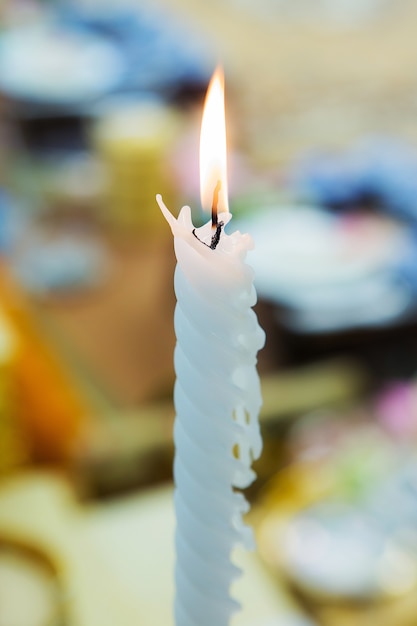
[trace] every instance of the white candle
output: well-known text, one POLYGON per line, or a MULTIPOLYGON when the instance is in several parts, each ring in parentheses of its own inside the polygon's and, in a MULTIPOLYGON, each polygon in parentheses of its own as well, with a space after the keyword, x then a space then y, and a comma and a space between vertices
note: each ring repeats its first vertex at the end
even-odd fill
MULTIPOLYGON (((251 307, 256 303, 252 269, 245 263, 246 252, 254 246, 250 236, 235 232, 228 236, 223 228, 231 219, 230 212, 219 213, 217 226, 211 222, 194 230, 190 207, 183 207, 176 220, 162 202, 161 196, 157 196, 158 203, 173 232, 176 258, 175 289, 177 300, 174 323, 177 340, 174 360, 177 378, 174 395, 176 414, 174 434, 176 452, 174 465, 176 526, 175 611, 175 626, 229 626, 231 615, 240 607, 230 596, 230 585, 240 572, 231 560, 232 549, 239 543, 252 547, 252 534, 241 518, 250 506, 239 489, 247 487, 255 477, 251 467, 252 460, 259 457, 262 446, 258 417, 261 401, 260 382, 256 369, 257 353, 264 343, 265 336, 251 307)), ((226 208, 225 183, 214 192, 214 203, 226 208)), ((216 171, 214 175, 206 177, 213 190, 213 180, 225 181, 225 172, 216 171)))

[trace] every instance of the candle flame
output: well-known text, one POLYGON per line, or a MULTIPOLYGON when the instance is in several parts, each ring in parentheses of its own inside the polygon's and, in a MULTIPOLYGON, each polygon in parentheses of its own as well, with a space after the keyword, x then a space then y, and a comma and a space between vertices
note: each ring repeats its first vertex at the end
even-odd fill
POLYGON ((224 76, 221 68, 217 68, 212 77, 207 92, 203 114, 200 138, 200 186, 201 202, 203 209, 212 211, 213 226, 217 223, 217 212, 228 212, 227 171, 226 136, 224 90, 224 76))

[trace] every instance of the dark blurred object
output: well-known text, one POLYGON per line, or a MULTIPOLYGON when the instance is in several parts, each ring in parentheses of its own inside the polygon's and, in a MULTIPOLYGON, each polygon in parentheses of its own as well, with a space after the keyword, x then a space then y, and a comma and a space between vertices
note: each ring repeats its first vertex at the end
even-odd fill
POLYGON ((284 419, 327 406, 342 406, 363 394, 369 381, 369 375, 359 362, 340 357, 322 361, 292 370, 283 370, 261 378, 263 402, 261 410, 261 421, 264 426, 276 424, 284 419))
POLYGON ((84 497, 104 497, 164 481, 172 480, 173 446, 172 432, 173 424, 173 411, 172 402, 164 404, 156 404, 127 413, 113 411, 111 414, 101 415, 99 419, 90 420, 73 454, 72 463, 73 472, 80 494, 84 497))

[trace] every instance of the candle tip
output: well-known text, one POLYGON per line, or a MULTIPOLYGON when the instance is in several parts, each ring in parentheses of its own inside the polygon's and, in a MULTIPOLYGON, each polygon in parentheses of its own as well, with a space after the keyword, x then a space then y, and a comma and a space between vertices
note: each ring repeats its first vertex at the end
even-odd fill
POLYGON ((176 220, 164 203, 161 194, 156 194, 156 200, 160 208, 160 209, 168 223, 171 227, 172 228, 174 227, 174 223, 176 223, 176 220))

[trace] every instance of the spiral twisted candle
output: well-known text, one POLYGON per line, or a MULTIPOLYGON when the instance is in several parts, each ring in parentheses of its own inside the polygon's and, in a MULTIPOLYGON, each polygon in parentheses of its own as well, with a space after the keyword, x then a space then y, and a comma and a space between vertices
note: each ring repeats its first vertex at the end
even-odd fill
MULTIPOLYGON (((258 418, 261 401, 259 378, 256 370, 257 352, 264 344, 264 335, 251 308, 256 302, 252 271, 244 261, 246 253, 252 246, 251 237, 236 232, 229 236, 222 232, 215 250, 208 248, 212 235, 212 227, 210 223, 194 231, 189 207, 184 207, 176 221, 158 196, 158 202, 173 232, 177 264, 175 276, 176 307, 175 326, 177 341, 175 356, 176 383, 174 397, 177 416, 174 429, 176 452, 174 466, 176 527, 175 616, 176 626, 228 626, 231 616, 240 606, 230 596, 230 587, 240 570, 231 562, 231 553, 236 544, 242 543, 249 548, 252 544, 251 529, 245 526, 242 517, 249 507, 243 494, 236 490, 248 486, 255 476, 250 463, 260 455, 262 446, 258 418)), ((218 219, 227 224, 231 214, 221 214, 218 219)))

